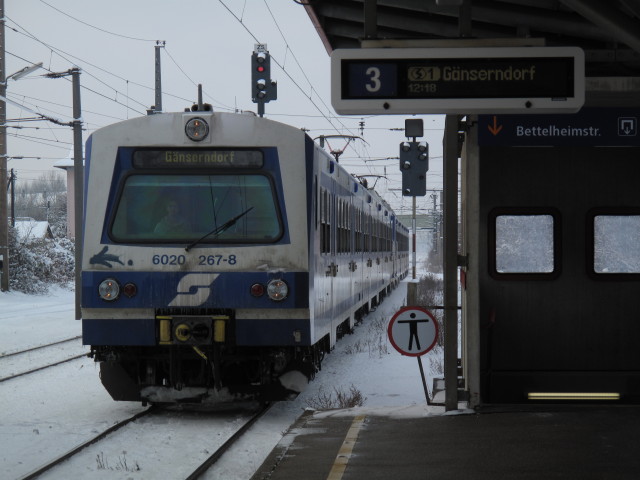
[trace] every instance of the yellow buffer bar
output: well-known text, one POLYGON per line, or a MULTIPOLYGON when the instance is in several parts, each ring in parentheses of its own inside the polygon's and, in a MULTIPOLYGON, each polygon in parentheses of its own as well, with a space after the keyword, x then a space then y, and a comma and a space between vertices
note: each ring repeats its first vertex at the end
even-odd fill
POLYGON ((216 316, 212 317, 213 323, 213 338, 214 342, 219 343, 224 343, 226 335, 226 323, 229 319, 229 317, 220 315, 221 316, 216 316))
POLYGON ((171 317, 157 317, 159 320, 159 344, 171 344, 171 317))

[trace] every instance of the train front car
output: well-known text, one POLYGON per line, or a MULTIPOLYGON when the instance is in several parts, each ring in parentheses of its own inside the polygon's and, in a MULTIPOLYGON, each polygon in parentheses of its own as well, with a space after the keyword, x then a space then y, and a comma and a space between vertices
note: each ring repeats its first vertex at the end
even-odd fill
POLYGON ((83 339, 100 365, 101 381, 114 399, 161 403, 165 402, 215 400, 254 394, 277 396, 286 390, 278 379, 291 368, 312 375, 324 348, 310 311, 309 263, 311 184, 314 151, 313 142, 298 129, 250 115, 203 112, 159 114, 125 121, 97 130, 87 141, 85 221, 82 273, 82 299, 83 339))

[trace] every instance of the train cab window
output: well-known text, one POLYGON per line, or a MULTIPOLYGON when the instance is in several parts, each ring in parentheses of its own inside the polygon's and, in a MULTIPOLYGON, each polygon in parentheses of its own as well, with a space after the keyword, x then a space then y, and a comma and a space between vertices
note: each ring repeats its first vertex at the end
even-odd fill
POLYGON ((519 209, 501 209, 490 214, 489 241, 490 267, 492 276, 504 279, 510 278, 515 279, 546 279, 555 278, 559 273, 560 240, 559 215, 555 212, 542 212, 538 213, 538 209, 533 210, 519 209))
POLYGON ((203 237, 201 243, 270 243, 278 241, 282 235, 283 230, 273 185, 267 176, 256 174, 233 175, 229 174, 207 175, 202 174, 176 175, 152 174, 138 174, 127 177, 120 192, 110 226, 110 235, 115 241, 137 243, 190 243, 203 237))
POLYGON ((592 272, 601 278, 616 275, 628 276, 632 274, 640 274, 640 233, 640 211, 633 213, 628 212, 623 214, 619 212, 603 213, 594 213, 589 217, 593 240, 592 249, 592 272))

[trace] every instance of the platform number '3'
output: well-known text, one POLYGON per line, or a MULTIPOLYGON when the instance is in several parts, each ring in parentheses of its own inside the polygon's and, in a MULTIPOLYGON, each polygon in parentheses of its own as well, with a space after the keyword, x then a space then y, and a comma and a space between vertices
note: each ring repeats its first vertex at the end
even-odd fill
POLYGON ((379 67, 369 67, 366 71, 366 73, 369 77, 369 83, 366 84, 365 87, 367 91, 373 93, 379 91, 381 87, 380 76, 381 73, 379 67))

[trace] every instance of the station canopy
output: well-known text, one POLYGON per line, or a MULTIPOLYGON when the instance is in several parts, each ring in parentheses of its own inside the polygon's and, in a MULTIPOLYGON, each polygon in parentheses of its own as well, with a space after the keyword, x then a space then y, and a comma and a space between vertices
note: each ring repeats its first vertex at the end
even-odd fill
POLYGON ((412 45, 411 41, 465 39, 475 39, 486 42, 495 40, 507 42, 517 39, 539 40, 545 46, 577 46, 585 51, 585 73, 587 77, 640 76, 640 0, 413 0, 298 0, 307 11, 329 53, 336 49, 369 47, 366 42, 384 40, 389 47, 425 46, 418 43, 412 45))

